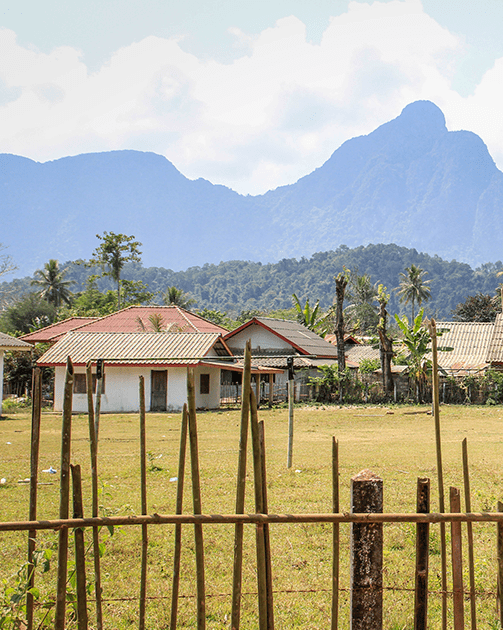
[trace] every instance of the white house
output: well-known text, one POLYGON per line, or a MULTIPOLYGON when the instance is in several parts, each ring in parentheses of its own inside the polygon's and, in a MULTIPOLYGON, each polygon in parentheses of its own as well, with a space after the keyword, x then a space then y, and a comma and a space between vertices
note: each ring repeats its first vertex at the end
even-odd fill
POLYGON ((126 412, 139 410, 139 375, 145 378, 145 397, 146 409, 152 411, 179 411, 187 400, 187 370, 189 366, 194 368, 196 380, 196 404, 198 408, 219 408, 220 402, 221 370, 242 371, 242 365, 237 364, 221 334, 216 332, 201 333, 195 332, 162 333, 142 332, 85 332, 73 331, 66 334, 36 361, 39 366, 51 366, 55 368, 54 398, 54 411, 62 411, 63 402, 66 359, 71 358, 74 368, 74 384, 73 411, 87 412, 86 376, 85 378, 86 363, 91 362, 95 373, 97 360, 102 359, 104 363, 104 384, 100 408, 104 412, 126 412))

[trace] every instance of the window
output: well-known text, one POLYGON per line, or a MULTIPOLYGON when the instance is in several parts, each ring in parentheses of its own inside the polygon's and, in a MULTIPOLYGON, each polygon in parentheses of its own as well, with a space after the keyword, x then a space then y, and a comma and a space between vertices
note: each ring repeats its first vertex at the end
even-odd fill
MULTIPOLYGON (((74 386, 73 391, 77 394, 87 394, 87 382, 85 373, 75 373, 74 376, 74 386)), ((96 375, 94 373, 92 376, 93 389, 93 393, 96 393, 97 383, 96 375)), ((103 375, 102 380, 102 393, 105 393, 105 375, 103 375)))
POLYGON ((210 392, 210 374, 201 374, 200 377, 200 394, 209 394, 210 392))

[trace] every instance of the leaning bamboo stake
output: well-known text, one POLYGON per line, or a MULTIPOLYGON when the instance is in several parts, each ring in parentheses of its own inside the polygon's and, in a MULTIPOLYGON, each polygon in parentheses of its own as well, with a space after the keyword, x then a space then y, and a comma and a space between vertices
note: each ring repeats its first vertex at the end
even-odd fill
MULTIPOLYGON (((194 514, 202 514, 201 497, 197 432, 196 404, 195 389, 195 377, 193 368, 188 368, 187 380, 188 400, 188 420, 189 436, 191 459, 191 465, 193 496, 193 506, 194 514)), ((196 558, 197 598, 197 626, 198 630, 204 630, 205 626, 205 610, 206 606, 205 595, 204 545, 202 525, 198 523, 194 525, 196 558)))
MULTIPOLYGON (((270 538, 269 523, 264 523, 264 540, 266 563, 267 600, 268 612, 268 624, 269 630, 274 630, 274 609, 272 579, 272 566, 271 559, 270 538)), ((258 422, 260 452, 262 471, 263 495, 263 513, 268 515, 267 482, 265 450, 265 434, 264 421, 258 422)))
MULTIPOLYGON (((139 376, 139 395, 140 417, 140 466, 141 488, 141 508, 142 514, 147 515, 147 495, 146 472, 146 442, 145 419, 145 397, 144 376, 139 376)), ((139 630, 144 630, 145 626, 146 598, 147 564, 148 540, 147 525, 142 523, 142 546, 141 567, 140 590, 139 615, 139 630)))
MULTIPOLYGON (((267 630, 268 626, 268 594, 267 589, 266 566, 265 540, 263 524, 257 524, 256 529, 257 576, 259 603, 259 626, 260 630, 267 630)), ((257 513, 263 513, 263 495, 262 472, 259 437, 258 422, 257 403, 255 393, 251 389, 250 394, 251 424, 252 447, 254 470, 255 508, 257 513)))
MULTIPOLYGON (((64 391, 62 437, 60 476, 60 498, 59 519, 68 519, 69 513, 70 462, 71 436, 72 402, 74 375, 73 366, 69 356, 67 362, 64 391)), ((65 625, 66 593, 68 546, 68 528, 64 527, 59 530, 57 589, 54 630, 64 630, 65 625)))
MULTIPOLYGON (((236 497, 236 514, 244 514, 246 475, 247 447, 250 406, 251 376, 251 341, 248 340, 245 347, 244 358, 244 365, 242 381, 241 412, 241 422, 236 497)), ((236 523, 235 528, 233 571, 233 585, 231 619, 231 630, 239 630, 240 624, 241 591, 242 585, 242 557, 243 535, 243 523, 236 523)))
MULTIPOLYGON (((331 618, 331 630, 337 630, 338 626, 339 590, 339 564, 340 550, 339 527, 339 523, 334 523, 332 527, 333 558, 332 563, 332 595, 331 618)), ((333 436, 332 441, 332 482, 333 504, 333 513, 339 513, 339 463, 338 442, 333 436)))
MULTIPOLYGON (((174 555, 173 564, 173 574, 172 597, 170 625, 170 630, 176 630, 178 606, 178 600, 180 577, 181 539, 182 530, 181 529, 181 524, 175 524, 175 531, 174 555)), ((176 514, 182 514, 183 510, 183 496, 185 469, 186 449, 187 434, 188 416, 187 405, 184 404, 182 416, 179 457, 176 506, 176 514)))
MULTIPOLYGON (((439 499, 439 509, 441 513, 445 512, 445 503, 443 473, 441 442, 440 419, 439 398, 438 363, 436 322, 432 317, 429 324, 429 331, 431 336, 432 350, 432 388, 433 410, 435 425, 436 447, 437 471, 439 499)), ((441 523, 440 527, 441 549, 441 572, 442 594, 442 630, 447 630, 447 562, 446 535, 445 524, 441 523)))
MULTIPOLYGON (((92 363, 88 362, 86 366, 86 375, 89 431, 90 445, 91 471, 92 495, 92 516, 97 518, 99 510, 99 498, 98 481, 97 458, 97 439, 94 415, 93 396, 92 363)), ((99 527, 93 527, 93 551, 94 573, 94 585, 96 608, 96 620, 97 630, 102 630, 103 626, 102 605, 101 570, 100 556, 99 527)))
MULTIPOLYGON (((452 564, 453 582, 453 608, 454 630, 463 630, 464 626, 464 604, 462 558, 461 522, 451 522, 451 529, 452 564)), ((458 488, 450 487, 450 511, 453 513, 461 511, 461 505, 460 492, 458 488)))
MULTIPOLYGON (((83 528, 75 528, 74 534, 75 546, 75 562, 76 580, 77 602, 77 624, 78 630, 87 630, 88 626, 86 586, 85 553, 84 534, 83 528)), ((83 518, 83 513, 82 489, 81 476, 81 470, 79 465, 71 466, 73 493, 73 518, 83 518)))
MULTIPOLYGON (((477 626, 476 615, 475 580, 474 557, 473 530, 472 523, 467 522, 468 553, 470 586, 471 624, 472 630, 476 630, 477 626)), ((471 495, 469 473, 467 439, 465 437, 462 443, 463 461, 464 490, 465 494, 465 512, 471 512, 471 495)))
MULTIPOLYGON (((498 567, 497 576, 497 605, 499 612, 499 619, 501 627, 503 627, 503 521, 497 522, 497 569, 498 567)), ((503 503, 498 500, 497 507, 498 512, 503 512, 503 503)))
MULTIPOLYGON (((41 406, 42 398, 42 385, 41 372, 40 368, 36 367, 33 372, 32 395, 31 450, 30 481, 30 494, 29 521, 35 521, 37 516, 37 500, 38 470, 40 435, 41 406)), ((33 618, 34 600, 31 590, 35 584, 35 576, 33 560, 36 542, 36 530, 30 530, 28 534, 28 567, 29 572, 28 581, 28 588, 26 602, 26 624, 27 630, 32 630, 33 626, 33 618)))

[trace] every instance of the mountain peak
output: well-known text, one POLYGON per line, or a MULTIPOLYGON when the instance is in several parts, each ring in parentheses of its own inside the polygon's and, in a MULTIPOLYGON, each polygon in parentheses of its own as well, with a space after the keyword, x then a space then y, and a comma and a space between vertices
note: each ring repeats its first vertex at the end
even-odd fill
POLYGON ((399 117, 402 120, 408 124, 420 124, 422 125, 427 124, 429 128, 437 128, 437 130, 446 130, 446 124, 445 117, 440 108, 430 101, 426 100, 420 100, 409 104, 403 109, 399 117))

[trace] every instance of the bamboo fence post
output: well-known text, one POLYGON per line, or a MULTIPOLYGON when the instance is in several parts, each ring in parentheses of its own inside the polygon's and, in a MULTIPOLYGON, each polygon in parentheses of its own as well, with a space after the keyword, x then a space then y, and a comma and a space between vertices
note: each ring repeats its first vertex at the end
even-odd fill
MULTIPOLYGON (((140 431, 140 464, 141 486, 141 513, 147 515, 147 494, 146 471, 146 442, 145 419, 145 396, 144 377, 140 375, 139 381, 140 431)), ((142 523, 142 544, 140 590, 139 615, 139 630, 144 630, 145 626, 146 598, 147 564, 148 540, 147 525, 142 523)))
MULTIPOLYGON (((187 380, 188 400, 188 422, 191 459, 192 486, 193 492, 193 504, 194 514, 202 514, 198 447, 195 386, 195 381, 194 368, 188 368, 187 380)), ((194 527, 196 559, 197 597, 197 626, 198 630, 205 630, 205 610, 206 606, 205 595, 205 582, 204 547, 202 524, 196 523, 194 527)))
MULTIPOLYGON (((452 566, 453 580, 453 608, 454 630, 463 630, 464 626, 464 602, 463 583, 462 560, 462 547, 461 522, 451 522, 451 529, 452 566)), ((458 488, 450 487, 450 513, 461 512, 461 503, 460 492, 458 488)))
MULTIPOLYGON (((497 561, 498 565, 497 580, 497 606, 499 613, 499 618, 500 624, 503 628, 503 522, 497 522, 497 561)), ((497 507, 497 512, 503 512, 503 503, 498 500, 497 507)))
MULTIPOLYGON (((239 450, 237 482, 236 497, 236 514, 244 514, 246 475, 248 429, 250 408, 251 374, 251 341, 247 340, 245 348, 242 384, 241 409, 241 420, 239 450)), ((239 630, 240 624, 241 591, 242 585, 242 557, 243 535, 243 523, 235 523, 235 530, 233 572, 233 586, 231 620, 231 630, 239 630)))
MULTIPOLYGON (((170 630, 176 630, 178 606, 178 600, 180 576, 181 540, 181 524, 175 524, 175 531, 174 553, 173 566, 173 574, 172 597, 170 625, 170 630)), ((182 514, 183 510, 183 496, 185 468, 188 416, 187 405, 184 403, 182 415, 179 457, 176 506, 176 514, 182 514)))
MULTIPOLYGON (((268 630, 268 597, 266 572, 266 557, 265 548, 264 525, 261 523, 256 525, 257 578, 259 599, 259 624, 260 630, 268 630)), ((252 447, 254 470, 255 507, 256 513, 263 513, 263 496, 262 469, 259 440, 257 404, 255 394, 252 389, 250 393, 251 425, 252 447)))
MULTIPOLYGON (((332 571, 332 593, 331 616, 331 630, 337 630, 338 626, 339 590, 339 564, 340 548, 339 527, 339 523, 333 523, 332 528, 332 542, 333 546, 332 571)), ((339 512, 339 462, 338 441, 333 436, 332 441, 332 506, 334 514, 339 512)))
POLYGON ((99 431, 100 416, 101 406, 101 400, 103 387, 104 369, 104 362, 102 358, 97 361, 96 383, 96 393, 95 416, 95 425, 96 441, 98 441, 99 431))
POLYGON ((292 466, 293 454, 293 443, 294 421, 294 411, 293 407, 294 401, 294 383, 293 378, 290 378, 288 382, 288 440, 287 463, 287 467, 289 470, 292 466))
MULTIPOLYGON (((429 330, 431 338, 432 348, 432 392, 433 410, 435 425, 436 448, 437 470, 439 501, 439 512, 445 513, 445 503, 443 473, 441 442, 440 419, 439 398, 438 363, 436 321, 432 318, 429 323, 429 330)), ((442 630, 447 630, 447 565, 446 532, 445 523, 440 523, 441 555, 441 573, 442 595, 442 630)))
MULTIPOLYGON (((74 534, 75 546, 75 562, 76 580, 77 602, 77 620, 78 630, 87 630, 88 626, 86 584, 85 554, 84 533, 83 528, 75 528, 74 534)), ((81 470, 79 465, 71 465, 73 496, 73 518, 83 518, 83 513, 82 489, 81 476, 81 470)))
MULTIPOLYGON (((270 543, 270 536, 269 523, 264 523, 264 537, 265 545, 266 567, 267 594, 268 598, 268 624, 269 630, 274 630, 274 615, 273 600, 272 577, 272 569, 270 543)), ((264 421, 258 422, 260 451, 262 470, 263 494, 263 513, 268 515, 267 483, 265 445, 265 430, 264 421)))
MULTIPOLYGON (((31 449, 30 480, 30 494, 29 517, 29 521, 35 521, 37 514, 37 501, 38 471, 40 436, 41 407, 42 397, 42 385, 41 372, 40 368, 36 367, 33 372, 32 395, 31 449)), ((27 630, 32 630, 33 626, 33 618, 34 600, 31 591, 35 584, 35 568, 33 563, 33 559, 36 543, 36 530, 30 530, 28 533, 28 588, 26 600, 26 624, 27 630)))
MULTIPOLYGON (((92 488, 92 516, 97 518, 99 510, 98 474, 97 465, 97 440, 94 416, 93 395, 92 368, 91 361, 86 366, 86 374, 89 434, 90 442, 91 476, 92 488)), ((99 527, 93 527, 92 531, 93 539, 93 550, 95 597, 96 603, 96 620, 97 630, 102 630, 103 626, 102 609, 102 599, 101 576, 99 537, 99 527)))
MULTIPOLYGON (((416 557, 415 582, 414 630, 427 630, 428 592, 429 547, 429 523, 418 523, 416 526, 416 557)), ((417 513, 428 513, 430 509, 430 480, 426 478, 422 479, 420 477, 417 481, 417 513)))
MULTIPOLYGON (((70 454, 71 442, 72 400, 73 393, 74 371, 70 357, 68 356, 65 379, 63 409, 62 436, 60 475, 60 496, 59 519, 68 519, 69 513, 70 454)), ((65 626, 66 593, 68 547, 68 528, 64 527, 59 530, 57 588, 54 630, 64 630, 65 626)))
MULTIPOLYGON (((468 557, 469 565, 470 593, 471 630, 476 630, 477 626, 476 615, 475 577, 474 560, 473 527, 471 522, 467 522, 468 557)), ((471 500, 471 495, 469 475, 468 454, 467 440, 465 437, 462 443, 463 461, 464 490, 465 496, 465 511, 468 513, 472 511, 471 500)))

